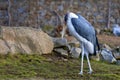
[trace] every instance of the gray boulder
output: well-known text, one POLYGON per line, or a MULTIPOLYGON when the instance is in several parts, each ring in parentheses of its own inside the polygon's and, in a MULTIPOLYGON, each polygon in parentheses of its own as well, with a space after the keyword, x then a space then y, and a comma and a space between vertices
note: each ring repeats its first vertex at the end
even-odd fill
POLYGON ((114 57, 111 51, 105 48, 101 51, 102 60, 103 59, 105 61, 110 62, 108 63, 113 63, 117 61, 114 57))
POLYGON ((70 40, 70 41, 66 38, 53 38, 54 46, 54 51, 59 54, 65 57, 68 57, 69 51, 71 53, 72 57, 77 58, 78 58, 81 52, 81 50, 82 49, 75 47, 79 45, 78 41, 74 40, 70 40))
MULTIPOLYGON (((9 52, 15 54, 15 53, 19 53, 34 54, 47 54, 52 52, 54 46, 51 38, 45 33, 41 30, 40 29, 36 29, 27 27, 3 27, 1 28, 2 32, 1 30, 2 39, 4 40, 5 44, 5 45, 0 45, 2 47, 4 47, 6 45, 8 48, 6 50, 7 53, 9 50, 9 52)), ((0 51, 1 53, 3 50, 0 51)))
POLYGON ((52 39, 54 43, 54 47, 60 47, 67 46, 68 45, 67 40, 68 39, 62 38, 52 38, 52 39))
POLYGON ((10 50, 8 46, 4 40, 0 39, 0 54, 6 54, 10 52, 10 50))
POLYGON ((72 48, 70 52, 73 58, 79 58, 81 52, 81 48, 73 47, 72 48))

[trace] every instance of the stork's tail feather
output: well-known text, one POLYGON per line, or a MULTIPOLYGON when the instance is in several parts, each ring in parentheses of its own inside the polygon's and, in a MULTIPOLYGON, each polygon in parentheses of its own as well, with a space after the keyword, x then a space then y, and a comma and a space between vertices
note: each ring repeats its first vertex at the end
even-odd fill
MULTIPOLYGON (((99 52, 100 50, 100 48, 97 36, 96 35, 96 46, 98 50, 99 52)), ((95 34, 97 35, 97 31, 95 29, 95 34)))
POLYGON ((94 45, 94 55, 96 55, 96 52, 97 50, 100 51, 100 48, 99 43, 97 37, 96 38, 96 42, 95 40, 96 43, 94 45))
POLYGON ((98 49, 99 52, 100 50, 100 48, 97 36, 96 38, 96 45, 98 49))

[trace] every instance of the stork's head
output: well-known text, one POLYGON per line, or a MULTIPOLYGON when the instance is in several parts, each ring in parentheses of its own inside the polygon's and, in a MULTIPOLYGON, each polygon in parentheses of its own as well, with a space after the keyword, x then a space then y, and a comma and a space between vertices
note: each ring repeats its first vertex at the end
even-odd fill
POLYGON ((68 19, 74 18, 78 18, 78 17, 75 13, 71 12, 70 12, 66 14, 65 15, 64 20, 66 25, 66 22, 67 24, 68 19))

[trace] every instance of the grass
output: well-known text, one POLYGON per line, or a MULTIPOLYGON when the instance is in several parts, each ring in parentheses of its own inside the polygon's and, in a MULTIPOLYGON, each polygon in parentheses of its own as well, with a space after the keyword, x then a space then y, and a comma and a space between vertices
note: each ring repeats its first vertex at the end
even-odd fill
POLYGON ((88 61, 84 60, 84 75, 82 76, 78 75, 80 68, 80 60, 78 59, 72 59, 64 60, 63 58, 55 56, 55 55, 36 55, 16 54, 18 55, 0 55, 0 80, 23 80, 27 79, 27 80, 31 79, 35 80, 48 79, 59 79, 66 80, 64 79, 86 80, 120 80, 120 66, 115 64, 110 64, 103 62, 101 62, 91 61, 91 64, 94 71, 92 75, 87 74, 88 69, 87 62, 88 61))

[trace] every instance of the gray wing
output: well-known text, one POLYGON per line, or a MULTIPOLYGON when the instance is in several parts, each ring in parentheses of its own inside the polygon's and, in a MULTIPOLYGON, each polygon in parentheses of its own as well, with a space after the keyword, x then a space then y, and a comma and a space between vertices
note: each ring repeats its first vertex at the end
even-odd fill
POLYGON ((84 17, 78 14, 77 15, 81 21, 82 20, 85 24, 86 23, 91 26, 92 26, 84 17))
POLYGON ((93 43, 94 47, 94 52, 96 55, 96 47, 99 46, 96 35, 95 31, 92 25, 84 18, 79 16, 79 18, 72 18, 71 21, 75 29, 78 34, 92 43, 93 43))
POLYGON ((91 38, 95 36, 95 31, 93 27, 91 26, 89 25, 91 24, 89 24, 84 21, 80 19, 74 18, 72 18, 71 21, 77 33, 84 38, 91 42, 92 42, 92 39, 91 38))

